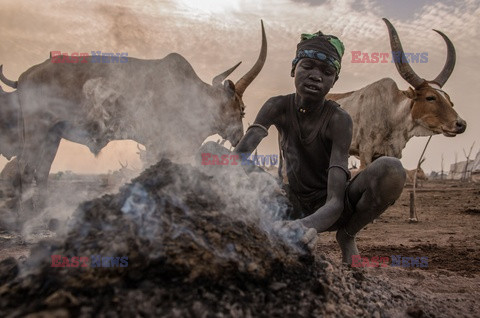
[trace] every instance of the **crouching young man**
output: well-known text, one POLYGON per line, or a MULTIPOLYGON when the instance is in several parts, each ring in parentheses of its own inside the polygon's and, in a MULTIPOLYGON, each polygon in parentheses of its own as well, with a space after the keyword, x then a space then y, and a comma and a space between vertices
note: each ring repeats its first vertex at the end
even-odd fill
POLYGON ((263 138, 267 136, 269 127, 274 125, 279 132, 281 150, 285 159, 288 181, 287 194, 292 206, 288 216, 295 224, 314 229, 318 232, 336 231, 336 238, 342 252, 343 262, 351 264, 353 255, 359 254, 354 238, 360 230, 386 210, 401 194, 405 180, 405 172, 399 160, 391 157, 382 157, 376 160, 351 181, 348 166, 349 148, 352 137, 352 119, 337 103, 324 98, 338 79, 344 48, 343 43, 335 36, 325 35, 320 31, 314 34, 302 34, 301 39, 297 46, 296 56, 292 63, 291 75, 294 79, 296 92, 292 94, 272 97, 262 107, 255 120, 235 149, 236 153, 251 154, 263 138))

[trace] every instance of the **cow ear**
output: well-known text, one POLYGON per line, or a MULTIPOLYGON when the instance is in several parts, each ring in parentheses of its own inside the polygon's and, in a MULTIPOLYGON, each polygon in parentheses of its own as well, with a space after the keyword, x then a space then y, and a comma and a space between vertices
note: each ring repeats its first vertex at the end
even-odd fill
POLYGON ((224 82, 224 86, 225 90, 229 96, 229 97, 233 97, 235 93, 235 84, 230 80, 225 80, 224 82))
POLYGON ((407 91, 403 91, 404 94, 410 99, 415 99, 417 96, 415 91, 410 87, 409 87, 407 91))

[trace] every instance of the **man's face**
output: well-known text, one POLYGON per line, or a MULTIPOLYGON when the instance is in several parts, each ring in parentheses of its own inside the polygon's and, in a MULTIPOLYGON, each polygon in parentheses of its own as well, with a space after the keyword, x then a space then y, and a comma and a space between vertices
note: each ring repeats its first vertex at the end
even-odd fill
POLYGON ((304 98, 315 99, 323 99, 325 96, 333 86, 336 80, 336 69, 332 66, 322 61, 309 58, 303 58, 298 63, 295 70, 295 85, 297 93, 304 98))

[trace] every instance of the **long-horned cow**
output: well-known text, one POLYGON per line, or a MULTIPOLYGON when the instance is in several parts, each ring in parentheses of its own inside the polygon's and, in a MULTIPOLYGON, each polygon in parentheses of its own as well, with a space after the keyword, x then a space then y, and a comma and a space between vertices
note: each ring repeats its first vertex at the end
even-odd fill
MULTIPOLYGON (((425 158, 423 158, 420 162, 419 168, 410 170, 405 169, 406 175, 407 175, 406 182, 407 183, 413 184, 415 179, 415 174, 417 181, 429 180, 428 179, 424 171, 421 167, 421 165, 425 160, 425 158)), ((422 184, 420 181, 419 185, 421 186, 422 184)))
POLYGON ((384 78, 356 91, 340 94, 330 94, 326 97, 337 102, 351 115, 353 122, 353 136, 349 154, 360 157, 360 169, 363 169, 375 159, 381 156, 390 156, 401 158, 402 151, 408 140, 414 136, 428 136, 441 133, 447 137, 451 137, 464 132, 466 128, 466 123, 456 112, 448 94, 441 89, 444 85, 453 71, 456 59, 456 55, 454 45, 444 33, 434 30, 442 36, 447 46, 447 60, 440 74, 432 81, 428 81, 420 77, 415 73, 406 59, 399 37, 394 27, 387 19, 383 19, 388 27, 392 52, 399 53, 402 59, 395 61, 396 68, 402 77, 413 87, 405 91, 399 90, 396 83, 391 78, 384 78))
POLYGON ((215 77, 211 86, 203 82, 197 75, 188 61, 179 54, 173 53, 162 59, 150 60, 131 58, 125 63, 92 63, 92 57, 87 57, 85 63, 54 63, 51 58, 25 71, 16 82, 6 80, 3 74, 0 78, 6 84, 15 88, 22 115, 21 152, 17 152, 23 185, 28 184, 35 178, 39 189, 44 191, 51 166, 62 138, 88 146, 95 155, 111 140, 131 139, 145 145, 149 153, 155 153, 157 158, 165 157, 175 159, 193 155, 207 136, 217 133, 236 145, 243 135, 242 119, 245 109, 242 97, 246 89, 260 72, 266 60, 267 44, 262 21, 262 44, 259 56, 253 67, 235 83, 226 79, 240 63, 215 77))

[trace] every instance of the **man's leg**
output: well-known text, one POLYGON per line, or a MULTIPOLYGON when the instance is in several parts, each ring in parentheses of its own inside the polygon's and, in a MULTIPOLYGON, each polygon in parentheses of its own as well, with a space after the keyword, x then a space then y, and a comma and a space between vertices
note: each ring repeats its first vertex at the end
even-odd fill
POLYGON ((341 248, 343 263, 352 264, 352 255, 359 255, 355 240, 355 236, 359 231, 385 211, 386 209, 396 201, 402 192, 404 186, 406 175, 405 171, 401 163, 398 159, 391 157, 381 157, 373 162, 350 184, 346 194, 354 209, 354 213, 344 226, 339 228, 335 237, 341 248))

